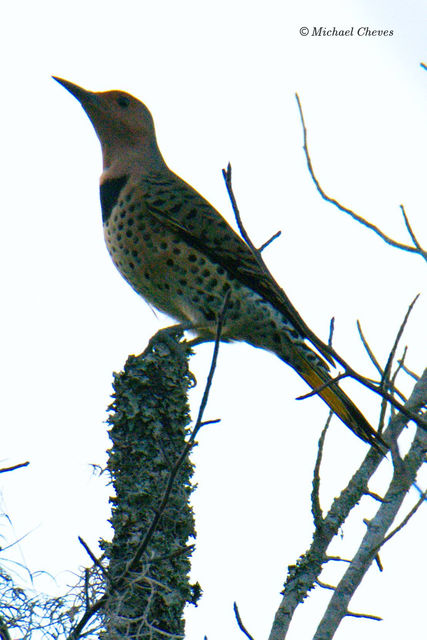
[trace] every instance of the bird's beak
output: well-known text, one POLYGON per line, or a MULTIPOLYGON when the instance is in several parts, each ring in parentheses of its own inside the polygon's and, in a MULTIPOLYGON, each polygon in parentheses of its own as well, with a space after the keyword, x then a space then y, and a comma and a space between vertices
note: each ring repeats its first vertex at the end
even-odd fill
POLYGON ((58 77, 52 76, 52 78, 60 84, 72 94, 81 104, 85 110, 88 106, 92 105, 96 105, 98 101, 98 97, 96 93, 88 91, 79 86, 72 83, 64 79, 58 77))

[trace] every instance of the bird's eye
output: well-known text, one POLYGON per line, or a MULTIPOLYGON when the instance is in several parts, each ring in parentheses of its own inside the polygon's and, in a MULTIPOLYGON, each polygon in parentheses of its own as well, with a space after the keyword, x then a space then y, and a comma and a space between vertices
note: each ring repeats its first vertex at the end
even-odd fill
POLYGON ((130 102, 129 98, 128 98, 125 96, 120 96, 117 98, 117 102, 120 107, 125 108, 129 106, 130 102))

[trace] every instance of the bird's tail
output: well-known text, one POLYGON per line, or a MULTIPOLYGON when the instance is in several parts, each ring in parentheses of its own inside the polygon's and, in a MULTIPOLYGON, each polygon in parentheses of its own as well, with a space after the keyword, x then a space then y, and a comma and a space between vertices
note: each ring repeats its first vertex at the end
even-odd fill
POLYGON ((293 361, 292 364, 300 375, 313 390, 320 389, 318 394, 330 408, 343 422, 351 431, 364 441, 371 445, 384 454, 388 447, 381 437, 372 427, 357 407, 337 384, 333 383, 325 387, 324 385, 333 379, 327 371, 316 364, 309 362, 302 354, 298 354, 297 362, 293 361))

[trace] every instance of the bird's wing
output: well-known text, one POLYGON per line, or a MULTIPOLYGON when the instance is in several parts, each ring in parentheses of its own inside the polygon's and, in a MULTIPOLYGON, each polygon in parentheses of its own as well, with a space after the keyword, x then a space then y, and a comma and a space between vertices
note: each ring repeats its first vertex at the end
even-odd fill
POLYGON ((238 280, 258 293, 280 311, 287 320, 293 325, 300 335, 308 339, 330 364, 335 364, 327 347, 307 326, 284 292, 269 274, 262 269, 249 246, 231 227, 215 208, 189 185, 175 174, 144 178, 140 184, 147 213, 181 237, 190 245, 206 255, 212 260, 224 268, 238 280))

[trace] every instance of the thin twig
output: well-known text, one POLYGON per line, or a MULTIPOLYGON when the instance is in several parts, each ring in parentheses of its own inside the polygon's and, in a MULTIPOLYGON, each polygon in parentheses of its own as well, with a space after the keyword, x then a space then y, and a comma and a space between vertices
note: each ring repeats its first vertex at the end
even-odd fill
POLYGON ((29 461, 25 461, 27 462, 17 464, 9 467, 0 468, 0 473, 3 473, 11 471, 28 466, 30 463, 29 461))
POLYGON ((340 380, 350 375, 346 372, 344 372, 337 375, 336 377, 332 378, 318 387, 303 395, 296 397, 296 400, 303 400, 318 394, 326 388, 327 388, 338 382, 340 380))
POLYGON ((406 227, 411 238, 414 244, 417 248, 418 249, 421 256, 427 261, 427 255, 426 253, 421 246, 418 240, 413 231, 406 213, 404 206, 401 204, 400 206, 406 227))
MULTIPOLYGON (((406 312, 403 320, 396 335, 393 345, 388 357, 383 373, 381 382, 382 390, 385 393, 391 389, 391 393, 395 392, 393 384, 391 380, 391 371, 394 358, 400 341, 407 324, 410 315, 419 296, 419 294, 417 294, 409 306, 406 312)), ((387 408, 387 400, 383 397, 381 404, 378 432, 381 434, 384 428, 385 416, 387 408)))
POLYGON ((237 604, 235 601, 233 604, 233 609, 235 614, 236 620, 240 629, 246 636, 249 640, 254 640, 253 636, 247 631, 241 619, 237 604))
POLYGON ((374 551, 380 548, 402 529, 404 528, 409 521, 415 514, 419 508, 427 498, 427 490, 422 493, 422 494, 417 502, 414 506, 405 517, 400 524, 393 529, 382 541, 382 542, 375 547, 374 551))
POLYGON ((378 395, 384 398, 400 412, 404 414, 408 419, 412 420, 420 427, 427 432, 427 421, 426 419, 407 409, 403 404, 396 400, 392 394, 385 392, 381 389, 381 382, 373 382, 367 378, 359 374, 353 369, 332 349, 330 353, 333 353, 334 357, 346 370, 347 375, 355 380, 378 395))
POLYGON ((329 427, 333 413, 334 412, 330 411, 326 422, 322 430, 318 443, 318 450, 313 475, 311 498, 312 509, 312 513, 316 529, 320 529, 324 523, 322 510, 320 502, 320 469, 322 460, 324 444, 327 431, 329 427))
POLYGON ((251 251, 258 265, 264 274, 265 274, 273 281, 274 281, 265 264, 261 256, 260 250, 257 249, 253 243, 243 224, 239 209, 234 193, 232 185, 232 168, 230 163, 228 163, 227 168, 222 170, 222 172, 228 194, 236 221, 241 235, 251 251))
POLYGON ((338 556, 326 556, 325 561, 334 561, 341 562, 350 563, 352 562, 351 560, 342 558, 338 556))
POLYGON ((332 347, 333 337, 335 326, 335 317, 331 317, 329 331, 328 342, 328 346, 331 347, 332 347))
POLYGON ((105 594, 95 602, 92 606, 87 609, 82 617, 78 623, 70 633, 66 640, 78 640, 80 637, 80 635, 86 625, 97 612, 104 606, 107 601, 107 595, 105 594))
POLYGON ((99 560, 91 550, 90 548, 84 540, 84 539, 79 536, 78 535, 78 540, 79 542, 83 547, 91 559, 95 566, 99 567, 98 568, 104 576, 108 579, 109 579, 108 573, 99 560))
POLYGON ((416 381, 418 381, 420 377, 420 376, 410 369, 404 364, 402 364, 402 368, 405 372, 408 375, 416 381))
POLYGON ((406 402, 407 398, 404 394, 398 391, 395 386, 396 380, 399 373, 403 368, 404 366, 404 361, 406 357, 407 351, 407 346, 405 346, 403 353, 403 354, 400 360, 397 360, 397 366, 391 378, 391 383, 392 387, 403 402, 406 402))
POLYGON ((378 235, 381 239, 389 245, 408 252, 418 254, 427 259, 427 252, 421 249, 404 244, 394 240, 388 236, 375 225, 371 223, 357 213, 341 204, 335 199, 327 195, 321 186, 314 172, 308 146, 307 140, 308 136, 302 108, 299 96, 296 93, 296 98, 303 131, 303 138, 304 142, 303 147, 309 172, 312 179, 318 191, 323 199, 336 207, 341 211, 347 214, 355 220, 378 235))
POLYGON ((282 232, 279 230, 268 240, 261 245, 257 250, 260 253, 267 247, 275 240, 280 236, 282 232))
POLYGON ((381 377, 383 375, 383 371, 371 348, 366 339, 362 330, 361 324, 359 320, 357 320, 356 323, 359 335, 363 345, 371 361, 377 370, 381 377))
POLYGON ((414 306, 418 299, 420 294, 417 294, 410 304, 406 312, 403 320, 396 335, 394 343, 389 355, 387 363, 384 372, 390 371, 393 360, 399 343, 407 324, 410 315, 414 307, 414 306))
MULTIPOLYGON (((382 391, 381 382, 376 383, 357 373, 332 347, 327 345, 318 339, 308 327, 306 327, 306 336, 312 343, 317 348, 322 352, 325 357, 329 357, 330 363, 334 360, 343 366, 347 375, 375 393, 386 399, 391 404, 422 428, 427 430, 427 422, 415 414, 409 411, 399 402, 395 399, 393 395, 382 391)), ((263 274, 267 277, 271 285, 277 290, 278 294, 285 295, 278 285, 263 261, 261 255, 252 242, 243 224, 232 186, 232 170, 229 163, 226 171, 224 168, 222 171, 228 193, 238 227, 242 236, 252 253, 263 274)), ((301 110, 301 115, 306 137, 305 126, 301 110)))
POLYGON ((346 611, 346 616, 359 618, 363 618, 372 620, 376 621, 380 621, 384 620, 381 617, 369 614, 358 613, 349 611, 346 611))
POLYGON ((86 568, 84 572, 84 588, 85 602, 85 606, 86 610, 90 607, 89 586, 89 569, 86 568))
POLYGON ((316 582, 315 583, 322 588, 334 591, 336 587, 333 586, 327 583, 324 583, 318 579, 314 581, 316 582))

